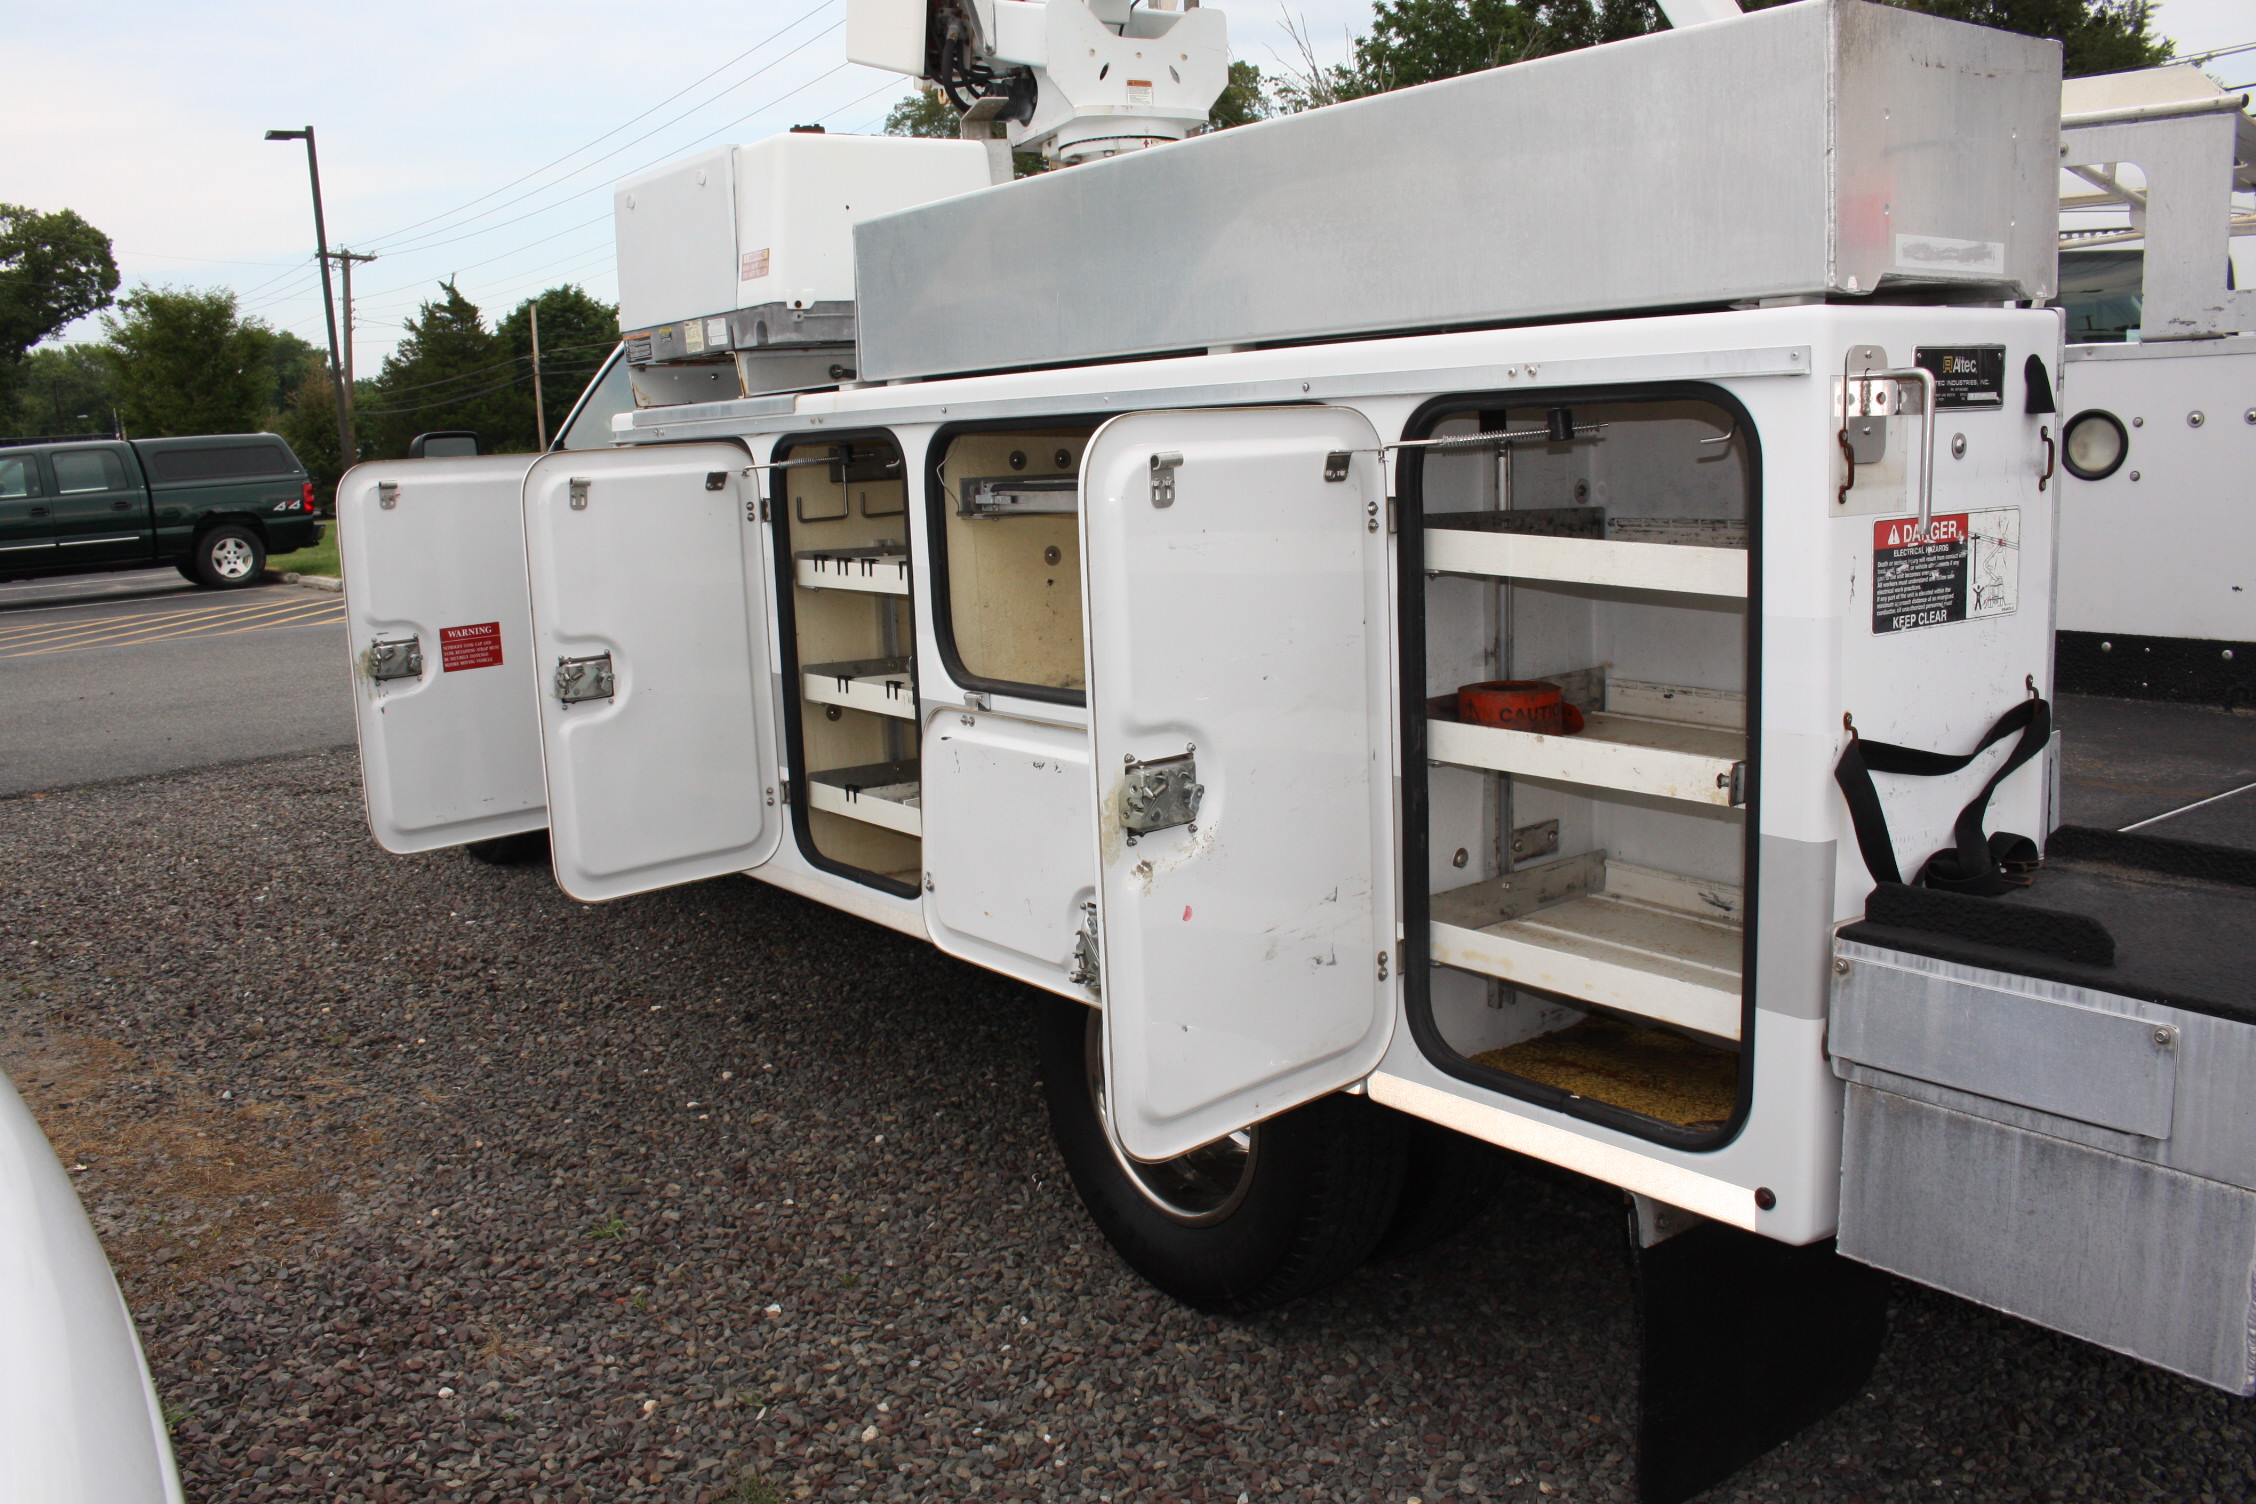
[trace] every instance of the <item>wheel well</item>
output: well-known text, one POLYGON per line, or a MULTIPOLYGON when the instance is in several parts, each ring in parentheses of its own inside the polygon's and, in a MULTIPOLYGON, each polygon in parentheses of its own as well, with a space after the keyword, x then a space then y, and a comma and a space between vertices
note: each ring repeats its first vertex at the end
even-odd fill
POLYGON ((262 519, 253 516, 233 514, 217 514, 206 516, 198 520, 191 541, 191 548, 199 544, 204 536, 221 526, 231 524, 241 525, 253 532, 263 548, 268 545, 268 535, 262 519))

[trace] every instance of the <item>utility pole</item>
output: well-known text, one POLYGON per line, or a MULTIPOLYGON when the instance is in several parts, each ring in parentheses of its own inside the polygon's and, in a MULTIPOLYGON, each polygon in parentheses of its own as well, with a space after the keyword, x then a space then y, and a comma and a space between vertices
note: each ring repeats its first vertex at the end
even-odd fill
POLYGON ((541 362, 538 323, 538 300, 537 295, 528 305, 529 313, 533 382, 536 412, 537 447, 542 451, 548 449, 541 378, 541 362))
POLYGON ((353 453, 355 388, 354 363, 354 333, 352 281, 352 267, 355 262, 367 263, 378 259, 375 255, 354 253, 342 247, 333 255, 340 269, 343 312, 343 329, 341 351, 343 425, 341 431, 349 455, 353 453))
POLYGON ((330 368, 334 391, 340 447, 340 470, 349 469, 356 459, 352 446, 352 429, 346 389, 342 374, 336 314, 330 278, 330 258, 326 242, 314 128, 310 125, 296 130, 271 129, 265 133, 265 139, 272 141, 303 140, 306 144, 317 240, 317 250, 329 344, 330 368))

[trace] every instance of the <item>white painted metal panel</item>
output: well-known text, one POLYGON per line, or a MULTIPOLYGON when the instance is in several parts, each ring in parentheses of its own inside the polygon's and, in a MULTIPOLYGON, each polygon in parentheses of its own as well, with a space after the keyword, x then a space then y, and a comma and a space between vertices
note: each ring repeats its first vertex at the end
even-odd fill
POLYGON ((532 456, 486 456, 372 463, 353 468, 339 484, 337 503, 353 694, 366 808, 372 833, 384 850, 405 854, 537 829, 547 824, 522 526, 522 484, 532 456), (371 643, 413 640, 420 671, 384 679, 373 678, 371 643))
POLYGON ((1740 549, 1483 532, 1453 529, 1428 529, 1425 538, 1425 566, 1435 571, 1569 582, 1743 598, 1748 594, 1746 550, 1740 549))
POLYGON ((1376 435, 1362 416, 1339 408, 1132 413, 1106 424, 1084 455, 1084 581, 1110 1101, 1122 1146, 1135 1157, 1166 1158, 1360 1079, 1383 1055, 1392 1023, 1393 857, 1386 543, 1376 435), (1178 755, 1193 747, 1204 796, 1194 829, 1178 825, 1129 843, 1120 821, 1126 764, 1178 755), (1152 459, 1174 453, 1173 502, 1155 505, 1152 459), (1326 454, 1356 451, 1344 481, 1326 482, 1326 454))
POLYGON ((1057 988, 1072 968, 1076 938, 1096 877, 1087 732, 1079 728, 948 709, 930 715, 921 747, 925 814, 924 858, 933 882, 924 900, 933 939, 941 950, 1057 988))
POLYGON ((754 867, 771 855, 779 838, 761 531, 746 515, 756 505, 738 445, 706 443, 652 449, 551 454, 538 461, 526 481, 525 540, 531 580, 542 740, 552 804, 552 850, 558 885, 584 902, 608 899, 754 867), (558 661, 609 655, 614 687, 610 697, 566 703, 555 694, 558 661))

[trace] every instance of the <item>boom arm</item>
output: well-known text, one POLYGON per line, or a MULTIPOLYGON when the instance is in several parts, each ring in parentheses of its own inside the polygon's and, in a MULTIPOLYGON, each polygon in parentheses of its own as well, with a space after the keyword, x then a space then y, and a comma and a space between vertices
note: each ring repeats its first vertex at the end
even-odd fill
POLYGON ((982 99, 1004 100, 994 117, 1006 121, 1013 150, 1039 150, 1059 164, 1072 164, 1183 138, 1203 122, 1229 79, 1225 17, 1190 0, 849 0, 847 41, 850 60, 925 79, 940 89, 960 112, 982 99))

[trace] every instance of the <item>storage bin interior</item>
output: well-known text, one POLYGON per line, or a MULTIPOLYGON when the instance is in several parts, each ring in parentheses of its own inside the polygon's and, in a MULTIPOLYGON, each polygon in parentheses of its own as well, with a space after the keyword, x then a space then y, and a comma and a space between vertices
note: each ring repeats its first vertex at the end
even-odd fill
POLYGON ((1563 1094, 1681 1129, 1719 1126, 1735 1097, 1743 1006, 1744 894, 1748 869, 1748 531, 1753 520, 1750 446, 1730 410, 1699 399, 1474 406, 1436 423, 1418 460, 1426 550, 1428 1001, 1436 1033, 1460 1060, 1551 1100, 1563 1094), (1552 683, 1582 716, 1579 730, 1490 723, 1460 714, 1459 690, 1491 681, 1552 683))
POLYGON ((807 829, 816 854, 843 867, 914 886, 922 871, 911 576, 907 550, 907 481, 899 450, 887 439, 805 442, 779 452, 780 527, 792 557, 792 641, 799 693, 791 699, 803 757, 807 829))
POLYGON ((1001 431, 973 429, 946 437, 938 463, 936 525, 946 577, 944 629, 966 684, 1008 692, 1033 690, 1039 698, 1079 698, 1085 683, 1078 489, 1079 469, 1090 426, 1001 431))

